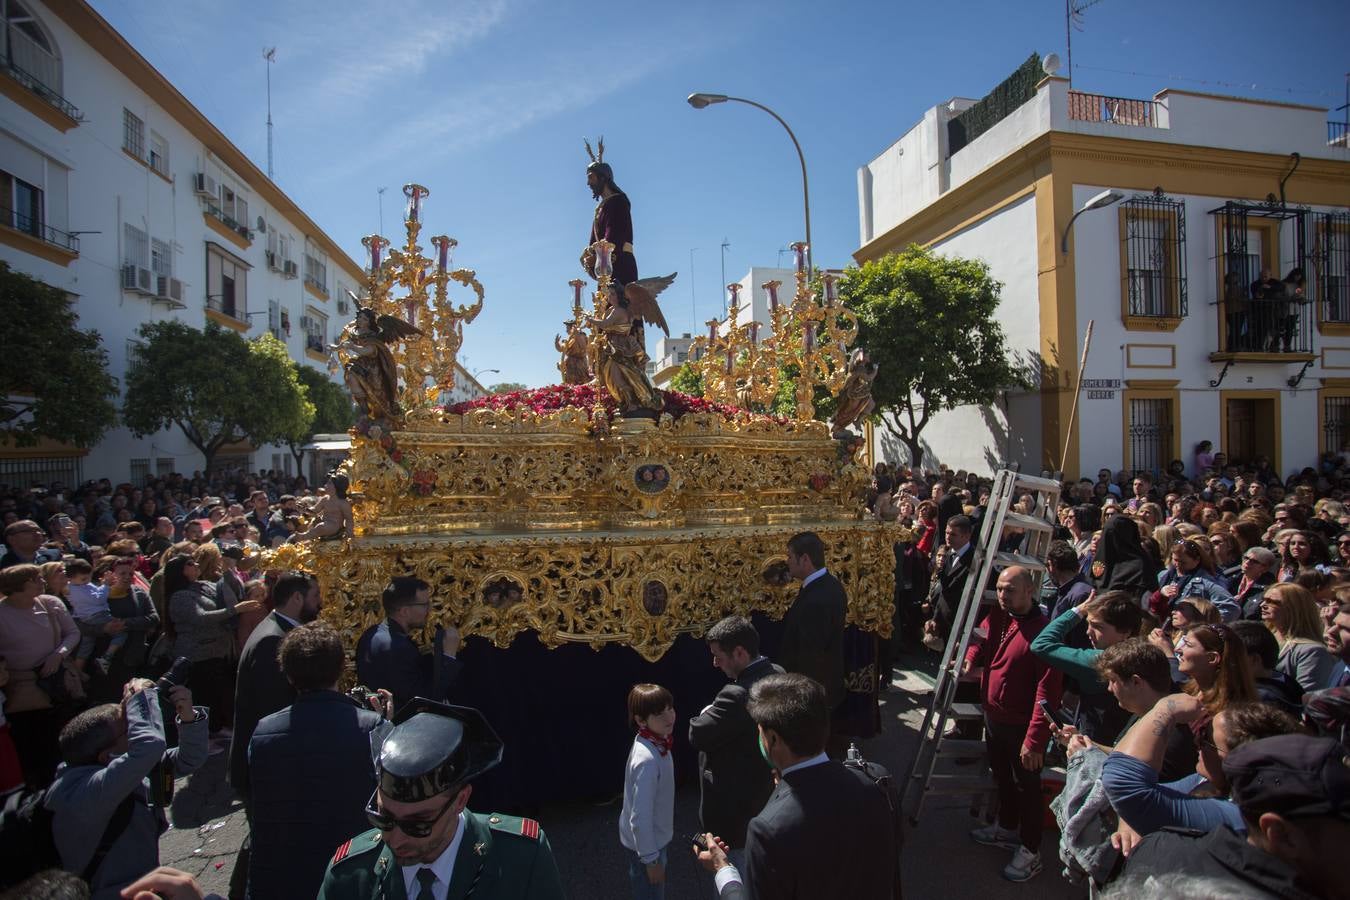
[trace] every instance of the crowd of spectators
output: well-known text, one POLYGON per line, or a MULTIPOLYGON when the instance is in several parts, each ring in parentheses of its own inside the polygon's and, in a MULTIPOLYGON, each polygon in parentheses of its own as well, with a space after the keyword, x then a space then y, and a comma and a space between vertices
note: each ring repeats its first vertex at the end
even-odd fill
MULTIPOLYGON (((1097 480, 1065 481, 1040 595, 1029 571, 1003 569, 992 606, 964 662, 967 697, 983 704, 984 722, 964 722, 954 738, 983 737, 1000 798, 997 818, 971 837, 1013 851, 1003 875, 1018 882, 1038 875, 1053 847, 1042 848, 1043 768, 1063 764, 1058 857, 1066 872, 1105 885, 1156 885, 1173 874, 1167 861, 1191 852, 1206 878, 1261 896, 1343 896, 1345 888, 1320 850, 1350 836, 1345 734, 1350 687, 1350 479, 1339 457, 1280 481, 1264 459, 1238 466, 1199 446, 1190 476, 1180 460, 1161 473, 1100 471, 1097 480)), ((355 675, 374 690, 371 716, 335 691, 346 664, 338 635, 315 623, 322 602, 312 578, 259 570, 259 551, 304 532, 320 499, 300 478, 238 472, 152 479, 143 487, 98 482, 19 489, 0 486, 5 553, 0 565, 0 792, 43 788, 62 865, 108 897, 156 865, 167 783, 229 747, 231 785, 243 800, 258 848, 241 855, 237 891, 307 893, 323 874, 322 850, 362 824, 354 803, 374 790, 378 771, 368 752, 381 716, 411 696, 446 696, 458 673, 459 632, 449 627, 426 654, 407 635, 426 621, 430 588, 415 578, 394 579, 382 597, 387 617, 360 640, 355 675), (328 780, 351 782, 304 819, 316 836, 303 867, 275 857, 275 836, 294 826, 303 788, 328 780), (354 748, 314 769, 304 762, 320 746, 354 748), (179 659, 188 661, 182 682, 158 679, 179 659)), ((807 612, 843 608, 820 552, 789 546, 789 569, 804 584, 788 622, 813 649, 786 641, 781 662, 799 677, 791 707, 813 723, 799 736, 756 685, 779 686, 746 621, 727 621, 708 635, 714 662, 733 682, 689 727, 703 774, 760 763, 800 781, 798 767, 843 758, 828 725, 840 680, 834 643, 843 619, 803 628, 807 612), (735 759, 728 762, 710 735, 736 722, 735 759)), ((908 644, 942 648, 983 533, 991 481, 963 471, 916 472, 880 464, 866 502, 873 515, 912 526, 913 539, 896 546, 895 634, 882 665, 908 644)), ((704 786, 700 812, 722 895, 774 894, 761 854, 773 841, 763 778, 747 788, 704 786), (724 829, 716 805, 731 802, 724 829)), ((659 884, 667 837, 631 843, 634 894, 659 884)), ((658 763, 669 740, 665 696, 631 711, 658 763)), ((1019 550, 1025 536, 1010 526, 998 538, 1000 549, 1019 550)))
MULTIPOLYGON (((1220 894, 1263 897, 1348 896, 1327 848, 1350 835, 1350 791, 1345 740, 1350 700, 1350 469, 1340 455, 1281 480, 1264 457, 1238 464, 1203 442, 1191 467, 1177 459, 1163 473, 1099 470, 1097 478, 1063 481, 1039 604, 1021 600, 1017 586, 1029 580, 1014 566, 998 577, 998 604, 982 620, 965 663, 969 678, 981 678, 988 757, 999 792, 998 819, 970 835, 977 841, 1014 850, 1004 877, 1022 881, 1040 872, 1038 805, 1042 754, 1066 764, 1065 785, 1055 808, 1062 828, 1059 856, 1067 876, 1122 884, 1121 897, 1157 891, 1186 856, 1220 894)), ((947 471, 920 473, 879 463, 867 500, 871 515, 912 527, 913 539, 896 547, 896 635, 892 652, 921 641, 941 650, 954 600, 960 597, 968 572, 953 568, 952 556, 980 537, 992 484, 972 473, 947 471)), ((1000 550, 1019 550, 1026 535, 1007 526, 994 542, 1000 550)), ((1016 500, 1017 512, 1033 513, 1033 495, 1016 500)))

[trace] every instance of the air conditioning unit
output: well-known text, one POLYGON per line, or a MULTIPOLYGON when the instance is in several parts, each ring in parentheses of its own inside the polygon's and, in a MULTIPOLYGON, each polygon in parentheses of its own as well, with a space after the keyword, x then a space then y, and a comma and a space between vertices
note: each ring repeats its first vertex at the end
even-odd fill
POLYGON ((208 197, 214 201, 218 200, 218 185, 214 178, 205 173, 196 173, 194 176, 194 190, 197 194, 208 197))
POLYGON ((156 288, 155 295, 157 299, 180 305, 183 301, 183 284, 181 280, 162 275, 156 277, 156 288))
POLYGON ((154 280, 155 276, 151 270, 131 264, 122 266, 122 286, 124 290, 145 294, 153 294, 155 285, 154 280))
POLYGON ((283 270, 286 278, 294 278, 298 277, 298 265, 293 261, 288 260, 284 262, 283 270))

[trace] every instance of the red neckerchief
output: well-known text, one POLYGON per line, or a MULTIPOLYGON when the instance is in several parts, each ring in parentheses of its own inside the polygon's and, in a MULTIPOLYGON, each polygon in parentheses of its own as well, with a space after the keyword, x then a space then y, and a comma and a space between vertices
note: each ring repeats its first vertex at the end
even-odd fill
POLYGON ((659 736, 644 726, 638 728, 638 735, 656 746, 662 757, 670 753, 673 746, 673 733, 664 737, 659 736))

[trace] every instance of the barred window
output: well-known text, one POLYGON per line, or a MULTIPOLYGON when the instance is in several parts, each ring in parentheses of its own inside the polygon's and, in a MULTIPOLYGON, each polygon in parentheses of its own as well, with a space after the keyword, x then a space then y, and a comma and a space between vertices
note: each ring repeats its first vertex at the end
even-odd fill
POLYGON ((1156 192, 1151 195, 1134 197, 1122 205, 1122 235, 1128 315, 1144 317, 1185 317, 1188 311, 1185 240, 1185 212, 1183 203, 1156 192))
POLYGON ((172 254, 168 244, 157 239, 152 239, 150 243, 150 253, 151 269, 159 276, 172 277, 172 254))
POLYGON ((139 266, 144 268, 149 267, 150 259, 150 245, 147 233, 130 224, 124 223, 124 233, 123 264, 139 266))
POLYGON ((146 158, 145 141, 145 126, 143 121, 130 111, 124 108, 124 135, 123 148, 131 155, 142 161, 146 158))
POLYGON ((1173 417, 1172 401, 1168 399, 1129 399, 1129 417, 1130 467, 1135 471, 1149 471, 1156 477, 1164 471, 1169 461, 1173 442, 1173 417))
POLYGON ((150 135, 149 164, 157 173, 169 177, 168 144, 165 138, 157 133, 152 131, 150 135))
POLYGON ((1323 431, 1321 452, 1326 453, 1339 453, 1350 438, 1350 396, 1330 396, 1323 399, 1323 431))
POLYGON ((1322 321, 1338 323, 1350 323, 1350 213, 1325 213, 1318 216, 1316 254, 1318 265, 1314 267, 1322 308, 1322 321))
POLYGON ((148 481, 150 473, 150 459, 146 458, 134 458, 130 460, 130 479, 132 484, 138 487, 142 486, 148 481))

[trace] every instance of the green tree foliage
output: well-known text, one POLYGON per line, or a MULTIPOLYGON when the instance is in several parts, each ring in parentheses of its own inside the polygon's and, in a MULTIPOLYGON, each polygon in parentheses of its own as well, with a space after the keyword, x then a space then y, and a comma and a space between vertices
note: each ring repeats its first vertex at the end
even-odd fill
POLYGON ((296 461, 298 472, 305 452, 301 448, 313 434, 334 434, 346 432, 355 422, 355 413, 351 397, 343 387, 333 382, 325 373, 310 366, 292 362, 297 379, 304 389, 307 398, 315 410, 312 420, 302 429, 287 436, 286 443, 296 461))
POLYGON ((176 320, 143 324, 138 330, 141 343, 134 352, 128 371, 122 418, 135 435, 145 436, 176 424, 204 457, 207 470, 222 445, 246 439, 257 445, 285 441, 289 436, 308 428, 316 409, 307 397, 285 347, 269 334, 250 342, 212 322, 202 332, 176 320))
POLYGON ((701 397, 704 388, 702 375, 691 360, 684 363, 672 377, 669 386, 671 390, 701 397))
POLYGON ((971 404, 990 404, 1004 389, 1027 384, 1007 352, 1003 330, 994 317, 1003 285, 990 277, 987 265, 979 260, 944 257, 915 245, 848 271, 839 283, 840 298, 859 315, 858 346, 866 348, 880 369, 872 391, 882 423, 910 450, 910 465, 919 466, 923 458, 920 435, 937 412, 971 404))
POLYGON ((515 382, 503 382, 486 387, 489 394, 498 394, 511 393, 526 389, 526 384, 515 382))
POLYGON ((107 355, 97 331, 81 329, 67 293, 16 271, 0 261, 0 321, 4 321, 0 358, 0 438, 19 446, 32 446, 42 437, 86 447, 96 444, 116 420, 117 381, 108 373, 107 355))

